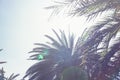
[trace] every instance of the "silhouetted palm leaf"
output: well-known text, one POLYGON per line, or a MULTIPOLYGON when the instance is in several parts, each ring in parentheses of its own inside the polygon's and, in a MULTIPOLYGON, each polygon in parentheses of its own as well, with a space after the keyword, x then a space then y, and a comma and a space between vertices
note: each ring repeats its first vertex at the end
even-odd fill
MULTIPOLYGON (((37 63, 32 66, 28 69, 24 78, 27 77, 30 79, 28 80, 63 80, 65 79, 61 77, 63 76, 66 77, 61 73, 65 73, 63 72, 68 70, 65 69, 72 69, 69 67, 72 67, 74 69, 76 67, 80 68, 80 65, 81 61, 77 55, 79 55, 74 52, 74 44, 75 46, 74 39, 74 35, 69 34, 67 37, 65 34, 65 32, 60 30, 60 36, 54 29, 53 31, 55 34, 57 38, 58 39, 55 39, 52 37, 48 35, 45 35, 47 38, 51 40, 51 43, 42 44, 36 43, 41 47, 34 48, 32 52, 38 53, 29 57, 31 58, 29 59, 34 60, 38 60, 38 55, 42 54, 41 55, 45 58, 41 60, 37 63), (47 54, 44 54, 46 50, 47 50, 47 54)), ((87 72, 86 74, 84 70, 84 73, 79 75, 78 78, 78 79, 76 77, 76 80, 78 80, 79 80, 79 77, 79 76, 84 74, 83 78, 87 78, 87 72)), ((74 80, 74 78, 72 79, 70 80, 74 80)), ((82 80, 86 80, 88 79, 84 79, 82 80)))
POLYGON ((5 79, 4 75, 5 71, 2 69, 4 68, 0 69, 0 80, 4 80, 5 79))
POLYGON ((20 75, 18 74, 14 75, 14 73, 10 75, 11 76, 5 79, 8 80, 16 80, 16 76, 17 77, 20 75))
POLYGON ((16 76, 17 77, 20 75, 18 74, 14 75, 14 73, 10 75, 12 76, 8 77, 5 77, 5 70, 4 72, 3 67, 0 71, 0 80, 16 80, 16 76))
POLYGON ((120 26, 120 21, 117 19, 113 19, 112 21, 110 20, 105 21, 100 23, 93 27, 92 26, 92 30, 90 29, 86 30, 84 33, 79 39, 76 45, 76 51, 80 53, 82 57, 81 56, 82 60, 82 61, 84 68, 86 68, 89 74, 89 76, 90 80, 110 80, 110 77, 114 74, 115 74, 116 71, 120 69, 120 63, 119 65, 120 61, 119 58, 116 58, 119 57, 119 53, 120 47, 119 49, 120 43, 119 45, 120 39, 120 32, 119 34, 120 26), (112 58, 115 58, 115 61, 111 61, 112 58), (117 57, 114 57, 116 54, 117 54, 117 57), (86 35, 87 33, 87 37, 86 35))
POLYGON ((7 63, 5 62, 0 62, 0 64, 7 63))
MULTIPOLYGON (((0 80, 15 80, 16 77, 20 75, 18 74, 14 75, 14 73, 8 78, 4 76, 5 72, 3 69, 4 68, 0 69, 0 80)), ((7 63, 5 61, 3 62, 4 61, 0 62, 0 64, 7 63)), ((0 49, 1 52, 3 50, 1 49, 0 49)))

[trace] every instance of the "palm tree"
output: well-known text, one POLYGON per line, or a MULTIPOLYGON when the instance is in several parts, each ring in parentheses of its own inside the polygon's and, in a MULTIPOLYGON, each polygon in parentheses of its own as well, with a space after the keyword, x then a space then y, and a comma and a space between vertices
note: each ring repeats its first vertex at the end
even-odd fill
POLYGON ((111 76, 113 76, 120 68, 120 57, 119 59, 120 55, 119 53, 120 47, 119 49, 120 45, 120 36, 118 34, 120 33, 118 33, 120 22, 119 23, 111 24, 111 21, 108 25, 108 21, 104 21, 106 22, 96 25, 91 31, 89 30, 84 32, 83 36, 80 39, 77 44, 79 46, 78 49, 80 53, 81 51, 81 55, 85 56, 82 58, 86 61, 83 65, 88 68, 87 69, 87 70, 89 74, 89 79, 92 80, 110 80, 111 76))
MULTIPOLYGON (((53 12, 58 13, 64 6, 67 7, 67 11, 71 13, 69 14, 75 15, 79 15, 79 16, 83 15, 87 15, 89 19, 93 18, 102 13, 108 11, 108 12, 112 11, 111 15, 106 19, 105 17, 105 20, 100 22, 94 26, 85 30, 81 37, 80 36, 76 43, 74 43, 74 39, 73 34, 70 38, 70 35, 67 39, 65 35, 61 30, 61 37, 53 30, 57 37, 59 41, 58 41, 51 37, 47 35, 45 36, 47 37, 53 42, 51 43, 46 43, 50 45, 42 44, 36 44, 42 46, 37 48, 36 48, 31 52, 36 52, 38 53, 33 55, 29 58, 33 60, 39 59, 43 59, 28 69, 28 70, 25 77, 29 77, 30 80, 57 80, 62 80, 65 74, 66 75, 72 76, 65 72, 66 71, 76 71, 76 66, 78 72, 74 72, 77 73, 82 72, 88 76, 88 80, 120 80, 120 37, 119 33, 120 27, 120 12, 119 14, 120 8, 120 1, 118 0, 71 0, 67 0, 64 2, 56 2, 60 4, 59 5, 51 6, 46 8, 53 8, 56 10, 53 12), (43 54, 41 56, 40 52, 41 53, 43 54), (82 69, 83 71, 80 70, 82 69)), ((73 80, 77 78, 72 77, 69 79, 73 80)), ((63 79, 68 79, 69 78, 65 78, 63 79)))
POLYGON ((63 31, 59 31, 61 32, 61 37, 53 30, 56 35, 58 39, 58 41, 48 35, 44 35, 52 41, 51 43, 49 42, 47 42, 47 44, 36 43, 36 45, 39 45, 40 47, 35 48, 29 53, 37 53, 30 56, 31 61, 32 60, 38 60, 39 62, 35 64, 28 69, 24 78, 29 76, 29 80, 40 80, 38 79, 47 80, 72 80, 76 79, 76 74, 78 78, 78 80, 82 79, 83 80, 85 79, 86 80, 109 80, 114 78, 114 79, 119 77, 120 63, 120 56, 119 52, 120 48, 120 41, 119 43, 120 37, 116 35, 119 24, 109 24, 111 27, 107 28, 108 29, 104 28, 108 25, 107 23, 109 22, 104 21, 104 24, 99 24, 94 27, 93 30, 89 31, 85 30, 83 34, 77 41, 75 45, 74 40, 74 36, 69 34, 68 39, 66 36, 64 32, 63 31), (112 44, 109 44, 114 41, 117 41, 112 44), (81 78, 81 75, 84 75, 85 77, 81 78), (93 32, 90 34, 88 33, 93 32), (112 26, 114 25, 114 27, 112 27, 112 26), (113 28, 116 27, 116 29, 113 28), (74 75, 74 76, 71 75, 75 74, 74 75))
POLYGON ((5 79, 4 75, 5 71, 4 72, 3 67, 0 71, 0 80, 4 80, 5 79))
POLYGON ((5 77, 4 74, 5 76, 5 71, 3 69, 3 67, 0 71, 0 80, 15 80, 17 76, 18 78, 19 74, 17 74, 15 75, 14 73, 9 76, 11 77, 5 77))
MULTIPOLYGON (((7 77, 4 76, 5 72, 3 68, 1 69, 0 70, 0 80, 15 80, 17 76, 18 78, 19 74, 15 74, 17 75, 13 74, 15 73, 11 74, 11 76, 7 78, 7 77)), ((3 62, 4 61, 0 62, 0 64, 7 63, 5 61, 3 62)), ((1 49, 0 49, 1 52, 3 50, 1 49)))
POLYGON ((46 42, 46 44, 41 43, 37 43, 34 45, 39 45, 40 47, 35 48, 29 53, 35 53, 29 57, 31 58, 29 59, 33 60, 37 60, 39 62, 35 64, 28 69, 24 78, 28 77, 29 79, 30 80, 88 80, 88 75, 85 70, 83 70, 80 64, 81 64, 81 60, 79 55, 77 50, 76 52, 74 48, 75 44, 75 39, 74 35, 69 33, 67 37, 65 33, 65 32, 61 30, 60 31, 60 36, 54 29, 53 31, 57 38, 54 38, 48 35, 46 35, 44 36, 51 40, 51 42, 46 42))
POLYGON ((30 53, 36 52, 37 53, 31 56, 30 57, 31 60, 40 60, 39 62, 30 67, 26 73, 26 76, 24 77, 29 77, 29 80, 40 80, 38 79, 47 80, 65 80, 69 79, 69 78, 65 78, 63 77, 69 76, 70 78, 72 80, 76 79, 77 80, 75 77, 71 76, 74 73, 80 73, 82 72, 84 74, 76 74, 80 79, 80 77, 78 76, 83 75, 87 76, 88 80, 109 80, 114 78, 114 79, 119 77, 120 63, 120 52, 119 54, 120 47, 120 43, 119 29, 119 25, 120 23, 116 22, 113 22, 113 20, 107 20, 96 25, 90 29, 86 29, 82 35, 77 41, 78 42, 74 43, 74 36, 69 34, 68 39, 66 36, 64 32, 63 31, 59 31, 61 32, 61 38, 53 29, 53 31, 56 35, 58 39, 57 40, 48 35, 44 35, 52 41, 51 43, 49 42, 47 42, 47 44, 36 43, 36 45, 38 45, 41 47, 34 48, 30 53), (70 73, 72 72, 73 71, 78 71, 76 72, 70 73), (67 71, 71 71, 71 72, 67 72, 67 71))
POLYGON ((90 20, 100 14, 107 12, 111 13, 107 18, 107 20, 105 17, 104 21, 100 22, 94 26, 88 29, 88 30, 84 32, 82 38, 78 41, 77 45, 79 46, 78 50, 79 50, 82 52, 83 58, 87 62, 83 65, 86 66, 87 66, 90 80, 108 80, 112 79, 116 80, 120 80, 120 70, 119 72, 120 66, 120 58, 119 60, 120 55, 119 53, 120 47, 119 49, 120 43, 119 39, 120 21, 120 1, 118 0, 67 0, 64 2, 56 2, 60 4, 46 8, 54 8, 55 10, 55 14, 62 10, 61 9, 61 8, 66 7, 67 11, 71 14, 69 15, 77 15, 81 16, 83 15, 87 15, 88 19, 90 20), (96 57, 98 58, 94 59, 92 59, 96 57), (98 57, 98 54, 99 55, 101 56, 98 57), (113 77, 114 75, 114 79, 113 77), (82 51, 81 50, 82 48, 82 51), (97 57, 96 55, 97 54, 97 57))

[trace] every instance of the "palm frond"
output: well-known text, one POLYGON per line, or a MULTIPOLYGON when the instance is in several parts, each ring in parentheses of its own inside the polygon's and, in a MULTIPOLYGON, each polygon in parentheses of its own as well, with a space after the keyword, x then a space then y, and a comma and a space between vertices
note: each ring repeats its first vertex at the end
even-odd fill
MULTIPOLYGON (((0 64, 6 63, 6 61, 1 61, 0 64)), ((3 49, 0 49, 1 52, 3 49)))
POLYGON ((15 75, 14 73, 10 75, 11 76, 6 79, 7 80, 16 80, 14 79, 20 75, 18 74, 15 75))
MULTIPOLYGON (((115 40, 117 39, 115 38, 119 36, 117 35, 120 29, 120 22, 115 20, 107 20, 104 22, 100 23, 93 27, 87 30, 85 30, 85 31, 82 35, 78 40, 75 47, 76 51, 75 49, 76 52, 74 53, 78 53, 80 57, 81 61, 82 60, 80 64, 85 67, 88 67, 86 68, 89 74, 90 80, 97 80, 95 79, 99 80, 100 79, 105 80, 109 80, 109 78, 105 76, 107 73, 108 72, 104 73, 101 73, 102 77, 103 77, 103 74, 104 76, 104 78, 101 78, 101 76, 97 77, 99 76, 96 74, 100 74, 101 71, 106 71, 107 66, 110 60, 113 56, 119 49, 119 43, 116 44, 117 47, 114 47, 116 46, 112 43, 116 43, 114 41, 120 42, 119 41, 119 39, 115 40), (112 53, 110 52, 111 50, 112 52, 112 53), (116 52, 113 52, 114 51, 116 52), (102 70, 103 69, 105 70, 102 70)), ((109 74, 109 76, 110 76, 115 73, 113 72, 114 73, 109 74)), ((118 66, 120 67, 119 64, 118 66)), ((112 70, 114 71, 114 69, 112 70)))
POLYGON ((91 28, 85 30, 83 34, 79 38, 75 44, 74 39, 74 35, 69 33, 68 36, 64 33, 66 32, 60 30, 60 34, 58 34, 54 29, 53 31, 56 36, 56 38, 54 38, 48 35, 44 35, 52 42, 46 42, 46 44, 40 43, 36 43, 41 47, 34 48, 32 52, 37 52, 37 53, 30 56, 31 59, 34 60, 38 60, 37 58, 39 54, 43 55, 44 56, 43 60, 41 60, 37 63, 32 66, 28 69, 24 78, 28 77, 29 79, 30 80, 54 80, 60 80, 61 78, 61 76, 65 69, 72 67, 77 67, 81 69, 82 68, 86 73, 87 71, 87 76, 89 76, 89 80, 101 80, 99 79, 105 80, 109 80, 116 72, 120 67, 120 61, 118 57, 120 56, 119 54, 120 38, 119 33, 120 27, 120 23, 119 19, 108 19, 104 21, 97 24, 91 28), (47 54, 44 54, 45 52, 46 49, 48 51, 47 54), (110 60, 113 58, 115 58, 114 60, 110 60), (119 56, 114 56, 117 55, 119 56))
POLYGON ((69 13, 71 15, 80 15, 78 16, 87 15, 88 17, 92 17, 92 18, 98 15, 99 14, 100 14, 106 11, 112 11, 116 13, 112 14, 116 16, 113 16, 117 18, 119 16, 120 6, 119 8, 120 1, 118 0, 113 0, 115 1, 111 0, 67 0, 66 2, 66 0, 63 2, 57 2, 58 5, 56 6, 57 5, 53 6, 52 6, 48 8, 52 8, 54 9, 53 13, 54 11, 53 15, 54 14, 58 13, 57 14, 63 9, 66 7, 68 8, 64 10, 68 12, 65 13, 69 13), (61 4, 58 4, 59 3, 61 4))
POLYGON ((7 63, 5 61, 3 62, 4 61, 0 62, 0 64, 7 63))
POLYGON ((36 44, 40 46, 41 47, 35 48, 34 48, 32 52, 37 52, 37 53, 30 56, 30 59, 38 60, 37 57, 38 55, 43 53, 45 49, 46 50, 47 49, 48 51, 46 55, 42 55, 44 56, 44 59, 39 61, 39 62, 35 64, 28 69, 24 78, 28 77, 29 79, 30 80, 41 80, 39 79, 46 80, 60 80, 62 73, 63 72, 65 68, 72 66, 76 66, 75 65, 79 66, 78 62, 79 63, 80 63, 78 58, 76 58, 74 57, 75 53, 73 51, 75 42, 74 44, 74 35, 69 33, 68 37, 63 30, 59 30, 60 32, 60 36, 54 29, 53 31, 56 36, 56 38, 54 38, 48 35, 46 35, 44 36, 51 40, 51 44, 50 42, 45 43, 47 44, 38 43, 36 44))
POLYGON ((0 80, 4 80, 5 78, 4 73, 6 72, 2 69, 4 68, 0 69, 0 80))
MULTIPOLYGON (((115 43, 117 44, 114 44, 110 51, 108 53, 104 58, 102 62, 101 70, 100 71, 102 72, 99 72, 98 76, 95 76, 99 79, 97 80, 101 80, 99 78, 107 80, 110 80, 113 75, 115 75, 116 72, 119 71, 120 67, 120 53, 119 55, 120 49, 119 50, 120 43, 115 43), (116 57, 116 55, 117 55, 117 56, 116 57)), ((120 78, 118 79, 119 80, 120 78)), ((113 80, 114 80, 114 79, 113 78, 113 80)))

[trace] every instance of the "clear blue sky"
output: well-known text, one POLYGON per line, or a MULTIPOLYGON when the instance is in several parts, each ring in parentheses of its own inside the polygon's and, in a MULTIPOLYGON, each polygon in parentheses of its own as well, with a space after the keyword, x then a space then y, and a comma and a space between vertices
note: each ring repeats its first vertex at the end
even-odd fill
POLYGON ((45 34, 51 34, 51 28, 58 28, 63 29, 67 31, 68 27, 70 27, 71 31, 77 34, 81 33, 85 25, 83 22, 84 22, 84 18, 83 17, 81 21, 79 18, 65 18, 58 16, 60 17, 53 17, 55 18, 50 20, 52 21, 48 21, 48 19, 51 13, 51 10, 47 10, 43 9, 45 7, 51 5, 50 0, 0 0, 0 48, 4 49, 2 50, 4 51, 0 52, 0 60, 3 61, 7 61, 7 63, 5 64, 0 65, 0 69, 2 67, 4 67, 7 76, 13 73, 20 73, 21 77, 23 76, 25 72, 25 71, 35 62, 26 60, 29 56, 27 53, 32 50, 33 47, 36 47, 32 44, 45 41, 45 38, 42 36, 45 34))

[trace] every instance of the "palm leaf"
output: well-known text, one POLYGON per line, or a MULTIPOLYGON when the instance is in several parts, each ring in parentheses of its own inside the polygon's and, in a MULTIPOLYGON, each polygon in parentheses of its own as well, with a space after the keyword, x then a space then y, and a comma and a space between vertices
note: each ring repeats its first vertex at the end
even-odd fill
MULTIPOLYGON (((52 79, 56 80, 60 80, 62 73, 67 67, 74 66, 79 66, 79 62, 80 63, 78 58, 74 57, 76 55, 73 50, 74 48, 74 38, 73 33, 71 36, 70 32, 68 36, 66 36, 64 31, 59 30, 60 32, 60 36, 54 29, 53 31, 55 35, 56 35, 57 39, 55 39, 52 37, 48 35, 47 36, 45 35, 47 38, 51 40, 51 43, 48 44, 48 41, 47 44, 41 44, 43 43, 37 44, 41 47, 44 47, 42 48, 38 48, 41 55, 41 51, 44 51, 46 49, 48 50, 48 54, 46 55, 44 55, 44 59, 39 61, 39 62, 35 64, 28 69, 24 78, 28 77, 29 79, 30 80, 54 80, 52 79), (49 45, 49 49, 48 47, 49 45)), ((32 59, 36 59, 38 55, 38 52, 37 54, 33 54, 33 55, 29 57, 31 58, 32 56, 32 59)), ((33 48, 33 53, 35 49, 36 52, 36 47, 34 50, 33 48)))
POLYGON ((14 73, 10 75, 11 76, 6 79, 7 80, 16 80, 14 79, 20 75, 18 74, 14 75, 14 73))
POLYGON ((47 8, 52 9, 50 8, 54 9, 53 14, 57 14, 56 13, 58 14, 61 10, 62 12, 62 9, 68 12, 65 13, 70 13, 70 15, 80 15, 78 16, 87 15, 89 17, 93 17, 91 18, 95 17, 100 14, 107 11, 111 11, 115 13, 111 14, 115 17, 113 18, 118 18, 120 9, 119 5, 120 7, 120 1, 118 0, 113 0, 115 1, 111 0, 67 0, 66 2, 66 0, 63 2, 57 2, 58 5, 47 7, 47 8), (67 7, 67 9, 63 9, 66 7, 67 7))
POLYGON ((5 72, 3 69, 3 67, 0 71, 0 80, 4 80, 5 78, 4 74, 5 72))
POLYGON ((0 62, 0 64, 6 63, 5 60, 4 62, 0 62))
MULTIPOLYGON (((106 71, 107 70, 107 64, 108 64, 110 60, 113 56, 119 49, 119 43, 115 44, 117 45, 115 48, 115 45, 111 44, 112 42, 115 43, 114 41, 119 41, 119 39, 118 34, 117 36, 119 29, 120 31, 120 25, 119 27, 120 23, 119 20, 115 21, 115 24, 114 22, 113 24, 114 20, 107 20, 107 21, 97 24, 94 28, 93 26, 91 31, 91 29, 85 30, 85 31, 81 37, 79 38, 75 47, 76 47, 75 49, 76 53, 78 53, 81 57, 79 58, 83 61, 80 63, 83 67, 87 67, 87 70, 90 75, 89 74, 90 80, 97 80, 95 79, 99 80, 100 79, 105 80, 109 80, 109 78, 104 76, 108 73, 110 73, 109 76, 110 76, 115 73, 114 69, 119 70, 115 68, 111 68, 113 71, 112 73, 106 71), (103 72, 103 73, 100 71, 105 71, 107 72, 103 72), (101 75, 98 76, 98 74, 99 74, 101 73, 101 75), (112 53, 110 52, 111 50, 112 52, 112 53), (115 38, 117 38, 118 36, 118 39, 115 38), (114 51, 116 52, 113 52, 114 51)), ((120 67, 119 64, 118 66, 120 67)), ((115 63, 114 65, 116 65, 115 63)), ((118 61, 119 63, 119 60, 118 61)))
MULTIPOLYGON (((6 61, 2 61, 1 63, 0 61, 0 64, 6 63, 6 61)), ((0 49, 1 52, 3 49, 0 49)))

